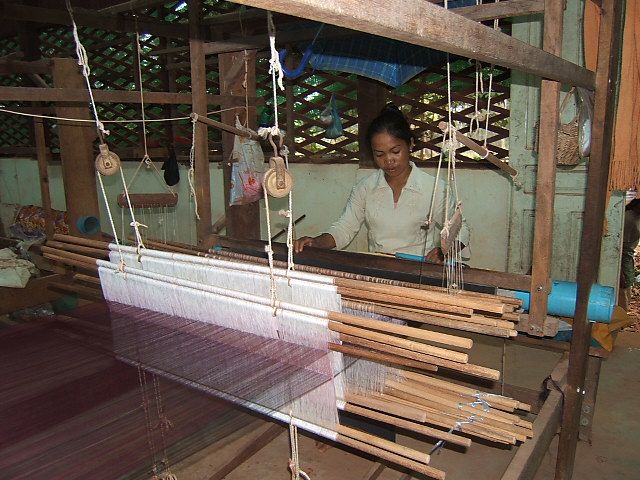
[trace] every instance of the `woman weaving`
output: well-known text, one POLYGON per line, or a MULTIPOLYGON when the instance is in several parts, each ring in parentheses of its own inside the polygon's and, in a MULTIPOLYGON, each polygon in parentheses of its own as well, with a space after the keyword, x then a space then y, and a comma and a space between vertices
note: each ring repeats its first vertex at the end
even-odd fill
MULTIPOLYGON (((424 256, 425 261, 439 263, 444 262, 444 255, 440 247, 440 233, 445 223, 445 200, 446 185, 442 179, 437 182, 434 176, 419 169, 410 159, 410 153, 414 143, 414 138, 408 122, 399 109, 393 104, 388 104, 372 122, 366 132, 367 142, 379 171, 355 184, 341 217, 325 232, 315 237, 303 237, 295 241, 294 250, 299 253, 307 246, 318 248, 344 248, 354 239, 364 221, 368 231, 368 248, 370 252, 394 253, 398 252, 424 256), (427 228, 427 218, 433 198, 433 211, 432 224, 427 228)), ((464 219, 458 239, 463 249, 463 256, 468 259, 469 230, 464 219)), ((456 208, 455 199, 451 196, 448 207, 451 213, 456 208)))

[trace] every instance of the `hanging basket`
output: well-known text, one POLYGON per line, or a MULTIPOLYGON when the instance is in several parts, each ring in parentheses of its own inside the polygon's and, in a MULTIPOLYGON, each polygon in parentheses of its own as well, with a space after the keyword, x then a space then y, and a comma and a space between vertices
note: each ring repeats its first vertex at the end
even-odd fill
POLYGON ((567 124, 560 124, 558 132, 557 145, 557 163, 560 165, 575 165, 579 163, 580 159, 578 133, 578 124, 577 119, 575 119, 567 124))

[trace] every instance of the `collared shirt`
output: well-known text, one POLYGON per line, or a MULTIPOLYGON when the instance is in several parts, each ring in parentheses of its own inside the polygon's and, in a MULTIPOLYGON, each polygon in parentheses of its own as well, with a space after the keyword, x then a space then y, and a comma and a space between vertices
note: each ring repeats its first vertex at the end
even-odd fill
MULTIPOLYGON (((354 238, 364 222, 368 231, 368 247, 370 252, 394 253, 399 252, 420 255, 424 255, 434 248, 440 246, 440 232, 445 224, 446 213, 445 208, 446 185, 443 180, 439 180, 433 204, 433 213, 431 225, 426 229, 436 180, 434 176, 421 170, 411 161, 412 170, 396 204, 393 199, 393 193, 384 176, 384 172, 380 170, 358 182, 353 188, 349 199, 341 216, 327 231, 335 240, 337 249, 345 248, 354 238)), ((457 239, 468 248, 470 233, 465 221, 457 239)), ((448 205, 448 218, 453 215, 456 205, 455 198, 450 194, 448 205)), ((463 256, 467 258, 469 253, 466 247, 463 256)))

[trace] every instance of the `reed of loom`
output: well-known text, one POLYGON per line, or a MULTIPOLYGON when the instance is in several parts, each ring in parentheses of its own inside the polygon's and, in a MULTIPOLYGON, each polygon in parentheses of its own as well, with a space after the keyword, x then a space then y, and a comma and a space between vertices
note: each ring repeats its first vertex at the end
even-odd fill
MULTIPOLYGON (((344 401, 338 403, 338 408, 364 417, 385 422, 398 427, 457 445, 469 446, 470 440, 455 433, 461 432, 499 443, 514 444, 531 436, 531 424, 510 413, 517 409, 528 411, 530 406, 509 398, 486 394, 443 380, 405 370, 402 380, 388 380, 383 395, 364 395, 346 394, 344 401), (483 404, 477 402, 481 395, 488 400, 483 404), (481 408, 488 404, 492 405, 487 412, 481 408), (473 416, 473 423, 464 423, 473 416)), ((427 344, 425 341, 461 348, 471 348, 472 340, 337 312, 328 312, 329 328, 339 334, 341 343, 329 345, 331 350, 384 363, 409 367, 426 372, 433 372, 442 367, 485 378, 499 379, 499 371, 468 363, 467 353, 427 344)), ((444 473, 427 466, 428 456, 344 426, 339 426, 336 441, 436 478, 444 478, 444 473)), ((45 248, 44 253, 68 265, 95 266, 95 259, 108 257, 109 243, 58 235, 45 248)), ((428 296, 418 288, 416 293, 404 285, 393 290, 401 300, 408 298, 415 303, 442 300, 439 294, 428 296)), ((496 312, 500 309, 481 296, 477 302, 464 301, 462 308, 478 307, 496 312)), ((361 286, 362 280, 340 280, 338 289, 354 289, 361 286)), ((73 276, 77 281, 95 285, 100 282, 96 277, 79 273, 73 276)), ((188 249, 180 248, 180 253, 194 253, 188 249)), ((377 285, 369 291, 381 294, 377 285)), ((501 307, 508 313, 514 309, 501 307)))

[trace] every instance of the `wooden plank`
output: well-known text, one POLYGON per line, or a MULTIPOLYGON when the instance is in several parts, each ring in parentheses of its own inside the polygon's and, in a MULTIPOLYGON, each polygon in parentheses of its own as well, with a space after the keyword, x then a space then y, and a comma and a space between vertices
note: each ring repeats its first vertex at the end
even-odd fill
MULTIPOLYGON (((559 126, 559 95, 561 86, 559 82, 542 79, 541 88, 539 142, 535 202, 535 217, 532 260, 532 281, 528 333, 535 336, 544 336, 543 326, 547 316, 548 296, 551 290, 551 272, 553 241, 554 209, 556 175, 557 133, 559 126)), ((545 0, 543 48, 554 55, 561 55, 564 11, 563 3, 555 0, 545 0)))
POLYGON ((498 31, 423 0, 356 0, 348 2, 341 0, 328 0, 321 2, 314 0, 234 0, 239 3, 360 31, 365 24, 369 33, 451 53, 518 70, 554 80, 591 89, 595 86, 595 75, 584 68, 527 44, 498 31))
POLYGON ((589 356, 586 377, 585 389, 586 393, 582 405, 579 432, 579 439, 583 441, 591 442, 592 438, 592 427, 596 402, 602 359, 597 357, 589 356))
MULTIPOLYGON (((96 129, 93 123, 80 124, 66 121, 57 121, 65 197, 70 231, 70 235, 85 236, 79 230, 76 224, 79 218, 89 216, 100 218, 94 162, 95 156, 93 148, 93 143, 96 137, 96 129)), ((54 58, 53 63, 53 80, 55 85, 59 87, 78 88, 85 88, 85 81, 81 74, 76 60, 69 58, 54 58)), ((57 106, 56 111, 57 116, 67 118, 91 119, 91 114, 87 105, 57 106)), ((93 237, 97 238, 101 232, 97 232, 93 237)))
POLYGON ((618 74, 623 27, 624 3, 614 0, 602 0, 602 14, 599 38, 599 49, 596 82, 591 154, 588 165, 584 215, 577 277, 578 281, 577 299, 573 327, 568 378, 556 467, 556 480, 568 480, 572 477, 585 384, 585 378, 587 366, 587 354, 591 339, 591 326, 587 316, 589 297, 592 285, 596 283, 600 259, 606 206, 608 193, 607 188, 613 132, 615 120, 615 95, 618 84, 618 74))
POLYGON ((58 292, 52 292, 47 288, 51 283, 60 282, 65 276, 61 274, 55 274, 46 276, 30 279, 25 288, 18 288, 0 287, 0 315, 11 313, 24 308, 42 304, 61 297, 63 295, 58 292))
POLYGON ((544 11, 544 0, 508 0, 495 3, 486 3, 474 6, 465 7, 461 7, 451 10, 457 14, 476 21, 483 21, 495 19, 515 17, 543 13, 544 11))
POLYGON ((10 58, 0 59, 0 74, 6 75, 7 74, 50 74, 51 70, 51 63, 50 59, 44 59, 32 61, 27 61, 17 60, 10 58))
MULTIPOLYGON (((76 87, 62 88, 56 87, 47 89, 36 87, 0 87, 0 100, 9 101, 34 101, 53 102, 86 103, 90 100, 86 85, 76 87)), ((105 90, 93 89, 94 100, 99 103, 140 103, 140 93, 135 91, 105 90)), ((144 91, 144 104, 192 104, 191 94, 186 93, 156 92, 144 91)), ((221 95, 206 95, 206 102, 210 105, 236 106, 244 104, 245 98, 221 95)))
MULTIPOLYGON (((195 203, 197 212, 191 214, 196 214, 196 232, 198 246, 210 233, 212 221, 210 186, 210 178, 208 154, 208 136, 206 123, 198 122, 194 125, 196 138, 194 148, 195 159, 194 170, 195 203)), ((199 21, 201 14, 201 0, 194 0, 189 3, 189 21, 191 29, 190 47, 192 111, 197 114, 206 117, 207 108, 206 91, 206 77, 205 56, 203 50, 203 41, 199 21)))
MULTIPOLYGON (((523 444, 519 446, 517 451, 500 480, 533 480, 540 464, 547 452, 552 439, 556 435, 562 412, 563 395, 561 391, 552 388, 533 424, 533 437, 523 444)), ((568 360, 565 354, 559 361, 550 376, 561 389, 565 387, 568 364, 568 360)))
POLYGON ((380 112, 385 105, 386 97, 386 89, 381 83, 366 77, 358 76, 357 83, 357 100, 358 122, 358 137, 359 151, 358 155, 359 161, 361 167, 369 167, 374 166, 374 161, 371 154, 370 147, 367 143, 366 136, 366 130, 371 122, 380 112))
POLYGON ((116 14, 126 12, 131 12, 135 10, 151 8, 155 6, 165 4, 167 0, 129 0, 122 3, 117 4, 102 8, 98 10, 100 13, 109 14, 116 14))
POLYGON ((48 239, 52 238, 54 231, 54 217, 51 206, 51 202, 49 186, 48 167, 47 158, 48 160, 48 151, 45 139, 43 121, 41 118, 34 118, 34 130, 38 167, 40 184, 41 198, 41 202, 44 212, 45 232, 48 239))
MULTIPOLYGON (((256 87, 255 74, 255 50, 246 51, 247 59, 247 67, 246 90, 245 89, 245 51, 219 54, 219 77, 225 81, 221 82, 220 93, 240 96, 246 94, 254 96, 256 87)), ((244 239, 260 239, 260 210, 258 201, 244 205, 229 205, 229 195, 231 184, 231 163, 223 160, 223 178, 225 205, 226 232, 234 237, 244 239)), ((222 143, 223 159, 229 159, 232 153, 235 137, 232 133, 222 132, 222 143)), ((235 125, 236 113, 240 114, 240 120, 244 121, 244 114, 239 110, 222 112, 221 119, 224 124, 235 125)), ((255 105, 252 103, 247 113, 248 117, 248 125, 255 130, 257 123, 255 105)))
MULTIPOLYGON (((127 33, 137 31, 154 35, 173 38, 188 38, 189 34, 188 26, 174 23, 170 24, 159 21, 153 21, 146 17, 137 19, 137 24, 135 19, 114 14, 107 14, 100 12, 74 8, 73 11, 76 24, 80 26, 86 26, 108 31, 126 32, 127 33)), ((71 26, 71 20, 66 8, 57 9, 3 2, 0 5, 0 15, 5 21, 29 19, 30 22, 71 26)))

